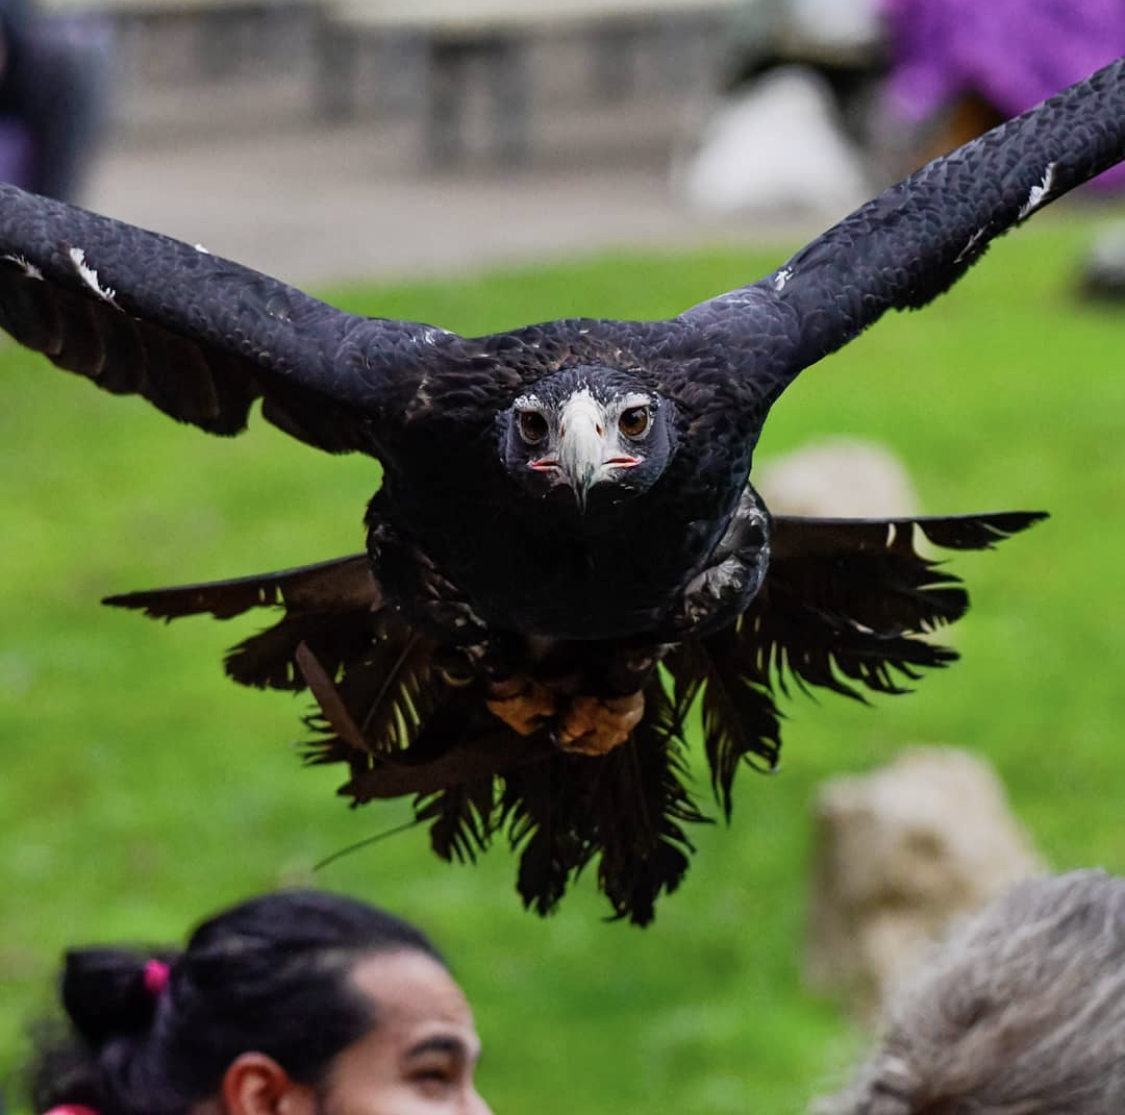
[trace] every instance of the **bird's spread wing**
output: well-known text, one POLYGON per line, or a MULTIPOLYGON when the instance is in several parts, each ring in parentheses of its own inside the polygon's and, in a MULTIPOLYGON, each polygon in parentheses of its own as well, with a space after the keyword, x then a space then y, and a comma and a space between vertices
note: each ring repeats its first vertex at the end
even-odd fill
POLYGON ((383 596, 365 553, 268 574, 121 594, 104 598, 103 604, 143 611, 147 616, 168 621, 185 616, 208 614, 220 619, 229 619, 255 609, 283 606, 286 614, 278 622, 238 644, 226 655, 226 673, 242 684, 263 688, 304 689, 307 683, 297 662, 297 649, 305 643, 323 666, 335 673, 344 664, 362 656, 372 643, 375 618, 383 607, 383 596))
POLYGON ((931 163, 866 204, 799 251, 784 266, 754 284, 707 301, 681 315, 679 322, 713 332, 729 349, 732 364, 758 381, 762 401, 771 402, 799 371, 846 344, 890 309, 917 308, 948 289, 982 256, 991 240, 1021 223, 1050 202, 1125 158, 1125 61, 1121 59, 1034 108, 931 163))
POLYGON ((169 620, 189 615, 208 614, 220 619, 232 618, 255 608, 283 605, 294 611, 344 611, 357 606, 376 611, 382 604, 382 594, 371 570, 370 560, 365 552, 272 573, 115 595, 101 601, 112 606, 143 610, 149 617, 169 620))
POLYGON ((423 325, 346 314, 276 280, 182 242, 0 184, 0 326, 21 343, 48 356, 58 366, 88 377, 105 391, 140 395, 174 418, 216 434, 234 434, 244 428, 252 402, 261 397, 264 417, 290 434, 328 451, 371 449, 369 424, 413 395, 443 348, 460 342, 454 334, 423 325))
POLYGON ((772 691, 788 692, 789 681, 802 689, 820 687, 863 701, 862 689, 880 693, 899 694, 926 669, 941 667, 956 659, 957 653, 928 639, 933 632, 958 620, 968 608, 968 595, 959 578, 919 551, 921 541, 952 550, 987 550, 1045 517, 1039 512, 1003 512, 990 514, 894 520, 831 520, 775 516, 769 569, 763 586, 736 625, 700 639, 689 639, 663 661, 673 678, 676 718, 684 717, 701 689, 704 741, 715 791, 729 816, 733 777, 744 759, 772 770, 780 753, 780 723, 772 691))

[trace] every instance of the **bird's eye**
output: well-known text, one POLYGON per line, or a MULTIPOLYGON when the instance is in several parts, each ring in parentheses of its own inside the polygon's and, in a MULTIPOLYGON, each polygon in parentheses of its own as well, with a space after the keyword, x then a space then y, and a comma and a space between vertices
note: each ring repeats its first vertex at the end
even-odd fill
POLYGON ((547 436, 549 431, 548 422, 541 412, 534 410, 523 410, 518 413, 518 423, 520 435, 524 442, 529 445, 536 445, 542 442, 547 436))
POLYGON ((630 438, 638 438, 644 435, 648 429, 650 422, 650 412, 648 407, 641 406, 627 408, 620 416, 618 423, 621 433, 630 438))

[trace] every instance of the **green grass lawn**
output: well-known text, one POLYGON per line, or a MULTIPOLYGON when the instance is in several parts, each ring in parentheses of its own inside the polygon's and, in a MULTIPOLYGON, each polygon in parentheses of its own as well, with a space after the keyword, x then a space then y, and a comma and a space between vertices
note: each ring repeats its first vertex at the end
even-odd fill
MULTIPOLYGON (((383 903, 428 927, 448 952, 475 1005, 486 1051, 480 1086, 499 1112, 795 1112, 854 1051, 856 1039, 830 1004, 802 992, 799 976, 810 794, 826 775, 874 766, 909 742, 962 743, 989 757, 1002 771, 1017 809, 1054 865, 1125 868, 1122 816, 1125 631, 1125 320, 1076 303, 1072 283, 1093 222, 1072 214, 1045 218, 1000 244, 956 291, 922 313, 893 317, 798 381, 772 415, 760 456, 839 433, 882 440, 904 458, 931 513, 1045 507, 1054 518, 994 553, 961 559, 976 605, 955 636, 965 661, 925 680, 916 694, 864 708, 831 696, 788 703, 782 770, 774 777, 740 776, 733 824, 698 832, 698 854, 687 881, 647 931, 603 922, 604 906, 586 879, 551 920, 523 914, 513 889, 513 860, 499 848, 474 870, 434 861, 418 829, 311 872, 325 854, 407 818, 404 802, 350 812, 333 795, 336 772, 302 769, 292 749, 304 700, 237 689, 220 675, 221 651, 254 627, 194 620, 165 628, 96 603, 105 593, 286 567, 362 548, 361 515, 378 473, 370 460, 321 456, 256 421, 248 436, 223 443, 172 423, 136 400, 110 398, 9 344, 0 350, 0 592, 0 819, 0 1067, 18 1060, 21 1023, 46 1003, 59 950, 69 942, 174 938, 206 911, 280 882, 313 881, 383 903)), ((733 251, 610 258, 446 283, 328 292, 350 310, 425 320, 474 334, 563 315, 661 317, 773 268, 786 253, 733 251)))

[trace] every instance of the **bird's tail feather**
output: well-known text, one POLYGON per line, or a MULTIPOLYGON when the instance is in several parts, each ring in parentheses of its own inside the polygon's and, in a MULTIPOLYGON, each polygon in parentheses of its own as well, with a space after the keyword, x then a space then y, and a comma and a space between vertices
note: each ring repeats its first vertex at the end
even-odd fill
POLYGON ((780 751, 780 715, 773 700, 768 672, 762 672, 754 646, 736 627, 729 627, 705 638, 688 640, 666 657, 664 664, 673 679, 674 708, 681 724, 700 693, 704 749, 710 772, 713 792, 728 819, 732 809, 731 792, 736 771, 743 760, 768 772, 776 767, 780 751))
POLYGON ((526 906, 541 914, 552 912, 570 881, 596 858, 598 884, 617 916, 643 926, 652 920, 658 895, 676 890, 686 872, 692 847, 683 825, 708 820, 697 808, 686 786, 686 750, 670 699, 655 676, 646 691, 646 716, 627 742, 601 757, 557 754, 547 763, 521 768, 506 775, 503 805, 509 840, 521 855, 517 886, 526 906))
POLYGON ((692 846, 683 826, 705 820, 686 789, 686 750, 671 701, 655 677, 646 693, 648 714, 627 742, 601 758, 562 753, 543 736, 520 737, 506 727, 493 728, 475 745, 464 740, 465 727, 473 722, 471 708, 456 710, 460 739, 450 731, 441 733, 447 751, 435 755, 436 734, 428 728, 408 750, 394 757, 358 753, 337 735, 316 746, 326 761, 351 761, 354 778, 341 791, 359 801, 382 795, 402 776, 405 764, 424 778, 440 767, 446 784, 416 793, 415 816, 429 825, 432 849, 443 859, 471 863, 503 833, 519 856, 517 888, 526 906, 543 916, 553 911, 576 876, 596 860, 598 885, 613 906, 614 915, 644 925, 653 919, 657 897, 676 889, 686 871, 692 846), (460 752, 463 762, 457 771, 447 765, 452 751, 460 752))

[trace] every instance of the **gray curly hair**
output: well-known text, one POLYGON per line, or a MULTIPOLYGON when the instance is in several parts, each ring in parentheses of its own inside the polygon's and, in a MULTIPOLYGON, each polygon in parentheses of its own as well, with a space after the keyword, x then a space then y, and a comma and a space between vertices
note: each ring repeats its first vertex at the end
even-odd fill
POLYGON ((1125 880, 1093 869, 1026 881, 961 925, 892 1003, 880 1047, 846 1091, 815 1106, 816 1115, 1121 1115, 1125 1110, 1125 880))

